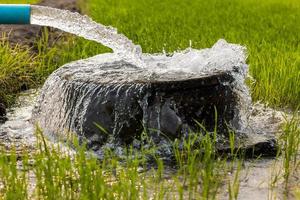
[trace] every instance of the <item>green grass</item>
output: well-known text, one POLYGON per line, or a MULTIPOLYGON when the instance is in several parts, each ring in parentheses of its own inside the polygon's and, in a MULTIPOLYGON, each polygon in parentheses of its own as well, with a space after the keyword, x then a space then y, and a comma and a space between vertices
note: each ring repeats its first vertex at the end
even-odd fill
POLYGON ((285 195, 290 195, 291 191, 290 191, 293 187, 295 184, 295 178, 296 180, 296 186, 300 188, 300 185, 297 185, 297 181, 300 176, 299 172, 300 168, 299 154, 300 146, 300 118, 299 114, 296 113, 283 127, 283 133, 280 137, 279 141, 280 141, 281 150, 280 155, 282 155, 282 163, 283 169, 281 174, 283 178, 284 188, 285 195))
POLYGON ((20 45, 11 46, 7 40, 6 36, 4 34, 0 40, 0 97, 7 105, 11 105, 14 101, 16 95, 22 90, 30 88, 38 87, 52 71, 56 69, 58 65, 63 63, 54 60, 58 52, 56 48, 47 48, 45 44, 48 43, 43 40, 47 40, 47 34, 44 34, 35 45, 38 50, 37 53, 32 51, 28 47, 24 47, 20 45))
POLYGON ((16 93, 25 83, 33 83, 34 81, 32 78, 33 73, 35 64, 35 59, 28 50, 23 50, 20 46, 16 46, 11 48, 5 39, 1 39, 0 42, 0 97, 7 96, 7 95, 16 93))
POLYGON ((53 146, 47 142, 38 128, 37 133, 37 141, 36 145, 37 149, 35 152, 23 152, 22 159, 18 159, 19 155, 13 150, 7 155, 2 153, 0 157, 0 185, 3 185, 0 190, 0 197, 4 199, 69 199, 91 200, 95 199, 126 199, 130 200, 139 199, 216 199, 222 185, 226 183, 229 171, 236 161, 234 160, 228 163, 226 158, 217 158, 214 146, 215 142, 214 138, 207 134, 203 139, 202 134, 193 133, 184 142, 183 147, 179 149, 178 143, 174 142, 174 150, 178 169, 174 171, 166 178, 165 173, 166 167, 161 158, 153 154, 156 147, 143 147, 138 151, 130 147, 127 149, 126 158, 121 159, 108 149, 102 161, 100 161, 88 153, 84 145, 78 145, 77 139, 71 141, 77 152, 78 153, 69 155, 65 152, 63 152, 60 146, 53 146), (149 166, 144 159, 149 156, 154 157, 154 164, 149 170, 149 166), (33 173, 36 181, 29 181, 33 173), (30 185, 33 191, 30 194, 27 189, 30 185), (199 137, 202 137, 201 141, 199 144, 199 137))
POLYGON ((300 147, 300 118, 299 113, 294 113, 294 115, 286 122, 282 128, 282 133, 279 138, 278 141, 279 146, 277 155, 273 162, 270 175, 269 194, 269 199, 275 199, 280 198, 287 199, 291 198, 300 199, 299 193, 300 189, 299 181, 300 175, 300 163, 299 159, 300 147))

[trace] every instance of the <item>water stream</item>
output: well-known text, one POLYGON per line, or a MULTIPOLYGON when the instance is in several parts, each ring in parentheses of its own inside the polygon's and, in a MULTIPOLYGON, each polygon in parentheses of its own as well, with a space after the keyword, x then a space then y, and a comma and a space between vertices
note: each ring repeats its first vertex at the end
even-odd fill
POLYGON ((122 34, 118 34, 117 29, 110 26, 105 26, 101 24, 95 22, 87 16, 80 15, 79 13, 75 12, 42 6, 31 5, 31 24, 43 26, 47 26, 56 28, 66 32, 71 33, 89 40, 95 41, 104 45, 110 48, 117 54, 131 61, 140 66, 143 66, 143 63, 140 59, 141 51, 141 47, 138 45, 136 45, 130 40, 122 34))

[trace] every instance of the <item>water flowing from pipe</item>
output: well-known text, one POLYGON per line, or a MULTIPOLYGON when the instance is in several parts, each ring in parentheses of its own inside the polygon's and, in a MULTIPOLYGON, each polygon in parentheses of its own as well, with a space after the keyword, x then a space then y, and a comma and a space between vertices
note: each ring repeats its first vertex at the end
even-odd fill
POLYGON ((115 28, 97 23, 87 16, 80 15, 79 13, 53 8, 41 6, 37 6, 33 5, 31 8, 31 24, 43 26, 47 26, 56 28, 66 32, 71 33, 89 40, 95 41, 104 45, 112 49, 114 53, 115 53, 136 64, 142 67, 143 63, 140 58, 142 51, 140 45, 135 45, 132 41, 122 34, 119 34, 115 28))

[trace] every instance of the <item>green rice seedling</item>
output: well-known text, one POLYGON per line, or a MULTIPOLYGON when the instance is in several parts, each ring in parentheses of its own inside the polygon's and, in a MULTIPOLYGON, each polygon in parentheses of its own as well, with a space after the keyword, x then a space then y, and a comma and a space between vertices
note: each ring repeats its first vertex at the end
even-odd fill
POLYGON ((283 171, 283 176, 285 185, 286 195, 288 195, 289 183, 290 178, 292 174, 296 171, 299 166, 298 155, 299 155, 300 141, 300 136, 299 138, 300 132, 300 124, 299 117, 296 112, 296 114, 284 125, 283 129, 283 133, 280 138, 281 142, 282 153, 283 171))
POLYGON ((141 187, 139 174, 138 170, 140 163, 138 158, 132 147, 127 150, 127 157, 125 160, 124 166, 120 165, 120 169, 117 169, 116 175, 118 183, 115 186, 116 193, 116 197, 119 199, 123 198, 126 199, 138 199, 140 193, 141 187))
POLYGON ((60 176, 56 176, 60 173, 60 164, 58 158, 60 154, 54 150, 49 147, 48 146, 42 134, 41 130, 37 129, 37 135, 38 143, 37 141, 38 153, 34 157, 34 162, 35 166, 33 169, 36 176, 36 183, 37 187, 36 188, 37 196, 46 199, 60 199, 62 194, 60 185, 59 183, 61 178, 65 178, 60 176))
POLYGON ((239 191, 240 187, 240 174, 242 166, 242 161, 240 160, 238 160, 234 163, 236 163, 236 168, 234 172, 233 180, 231 181, 229 178, 228 183, 228 189, 229 199, 232 200, 237 200, 238 198, 239 191))
POLYGON ((97 159, 86 155, 86 151, 85 145, 77 145, 77 154, 73 157, 62 152, 59 147, 49 147, 46 142, 45 139, 39 129, 37 131, 38 140, 37 144, 40 151, 34 156, 35 165, 34 170, 36 177, 36 189, 38 198, 43 199, 99 199, 99 196, 103 196, 103 190, 102 185, 105 186, 101 168, 97 159))
POLYGON ((288 198, 291 194, 291 190, 290 188, 294 180, 290 180, 292 176, 297 176, 298 171, 300 163, 298 160, 299 158, 300 139, 299 138, 300 131, 299 126, 300 125, 299 116, 297 112, 295 112, 292 117, 288 118, 286 116, 286 122, 281 129, 282 129, 282 133, 279 137, 278 142, 279 146, 277 155, 273 164, 272 165, 272 169, 270 178, 269 189, 270 187, 269 196, 271 199, 275 198, 279 195, 273 192, 282 182, 284 185, 284 198, 288 198))
POLYGON ((0 182, 1 186, 0 195, 1 198, 10 200, 17 199, 27 199, 28 197, 27 189, 28 186, 27 181, 28 177, 26 171, 24 167, 28 165, 28 158, 25 154, 23 157, 23 161, 19 162, 15 148, 12 148, 10 153, 9 155, 5 154, 3 149, 1 149, 0 162, 0 182))
POLYGON ((230 200, 234 199, 238 199, 238 197, 240 186, 240 175, 242 168, 244 160, 244 156, 242 151, 241 153, 241 145, 236 143, 236 139, 235 132, 231 130, 229 130, 229 145, 230 149, 229 160, 228 169, 229 173, 233 175, 233 178, 229 177, 228 180, 227 187, 228 185, 228 192, 229 198, 230 200))
POLYGON ((16 94, 24 86, 32 84, 34 80, 32 76, 34 72, 35 57, 30 54, 29 50, 23 50, 21 46, 17 45, 14 47, 10 47, 9 43, 5 40, 5 34, 1 40, 0 38, 0 97, 5 97, 2 99, 5 99, 7 104, 12 104, 7 100, 9 100, 8 95, 16 94))
MULTIPOLYGON (((230 199, 237 198, 239 191, 239 178, 242 165, 243 157, 238 155, 240 154, 239 149, 235 141, 235 133, 229 130, 229 135, 230 155, 221 157, 217 155, 216 144, 218 131, 216 124, 213 132, 209 133, 201 123, 196 122, 202 131, 195 133, 189 133, 188 137, 183 140, 181 145, 178 140, 174 142, 174 153, 178 168, 178 177, 175 179, 177 184, 178 194, 179 198, 184 198, 187 189, 189 199, 199 198, 200 197, 204 199, 216 199, 219 191, 221 184, 225 184, 227 173, 235 171, 234 176, 233 183, 231 183, 229 178, 228 184, 230 199), (179 184, 181 180, 182 185, 179 184)), ((215 120, 217 123, 217 113, 215 110, 215 120)))
POLYGON ((185 193, 184 190, 185 186, 187 189, 189 198, 191 199, 200 197, 206 199, 215 199, 218 193, 218 189, 220 188, 222 180, 224 179, 226 174, 225 170, 226 166, 226 159, 221 159, 216 156, 215 146, 215 142, 214 137, 209 134, 204 135, 201 133, 196 134, 190 133, 187 139, 183 143, 182 149, 178 149, 178 143, 175 143, 174 147, 175 157, 179 167, 178 171, 177 186, 179 194, 178 194, 182 199, 185 193), (182 185, 178 184, 180 180, 182 185))
POLYGON ((276 190, 278 187, 282 178, 282 169, 279 167, 278 167, 281 163, 280 164, 280 159, 278 156, 272 164, 271 170, 270 173, 269 188, 268 195, 268 199, 277 199, 277 194, 276 190))
MULTIPOLYGON (((199 138, 200 134, 192 134, 186 139, 182 148, 174 146, 182 160, 182 168, 166 176, 167 168, 162 159, 156 154, 154 150, 146 146, 141 148, 143 150, 137 150, 129 146, 125 152, 125 157, 119 157, 112 151, 108 149, 104 153, 104 157, 100 160, 88 151, 85 144, 79 142, 76 138, 72 139, 72 148, 76 150, 76 154, 70 154, 62 150, 60 145, 53 145, 45 139, 41 130, 37 128, 36 135, 37 139, 36 152, 29 154, 25 154, 22 164, 22 170, 17 169, 17 156, 16 152, 11 151, 11 157, 3 156, 0 160, 0 165, 1 179, 5 186, 0 192, 4 198, 16 195, 16 189, 21 200, 33 198, 40 199, 132 199, 178 199, 204 199, 216 199, 218 191, 227 173, 227 159, 217 158, 213 146, 215 143, 211 134, 203 135, 199 138), (35 193, 29 194, 27 188, 31 184, 28 177, 31 172, 34 174, 34 189, 35 193), (150 155, 153 156, 156 164, 152 166, 152 170, 148 170, 147 160, 144 159, 150 155), (31 161, 29 164, 29 156, 31 161)), ((236 190, 238 185, 236 184, 233 188, 236 190)))

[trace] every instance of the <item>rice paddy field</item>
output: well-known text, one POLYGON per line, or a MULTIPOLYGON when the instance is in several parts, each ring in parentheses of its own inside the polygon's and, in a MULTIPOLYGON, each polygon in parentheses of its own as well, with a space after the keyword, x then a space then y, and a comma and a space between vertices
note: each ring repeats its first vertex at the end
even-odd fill
MULTIPOLYGON (((280 131, 278 156, 272 160, 281 168, 269 178, 269 199, 300 199, 299 167, 300 129, 299 111, 300 101, 300 0, 294 0, 170 0, 78 0, 77 5, 81 12, 88 15, 98 22, 118 28, 118 31, 142 46, 144 52, 151 53, 164 52, 171 53, 191 46, 198 49, 211 47, 218 39, 223 38, 229 42, 244 45, 247 49, 251 76, 248 81, 253 100, 262 102, 273 108, 286 111, 292 116, 280 131), (276 188, 281 188, 279 193, 276 188)), ((76 145, 77 154, 62 153, 62 148, 50 146, 42 135, 41 130, 36 130, 37 143, 35 152, 30 152, 25 149, 21 153, 11 149, 2 149, 0 157, 0 199, 7 199, 205 199, 220 199, 224 192, 227 199, 239 199, 240 180, 245 160, 232 149, 228 157, 220 157, 216 155, 213 138, 206 135, 196 149, 190 149, 199 136, 197 133, 191 135, 179 151, 178 143, 174 143, 175 162, 174 167, 165 166, 161 159, 153 155, 153 151, 148 149, 139 153, 128 147, 128 157, 120 159, 108 151, 104 159, 100 161, 85 153, 85 146, 76 145), (145 161, 145 157, 153 156, 156 163, 155 167, 149 167, 145 161)), ((32 46, 12 45, 7 40, 8 35, 3 35, 0 41, 0 98, 7 106, 11 106, 22 89, 38 88, 54 70, 65 63, 109 51, 106 47, 69 35, 64 35, 49 46, 49 31, 45 29, 32 46)), ((38 3, 36 1, 0 0, 0 3, 38 3)))

